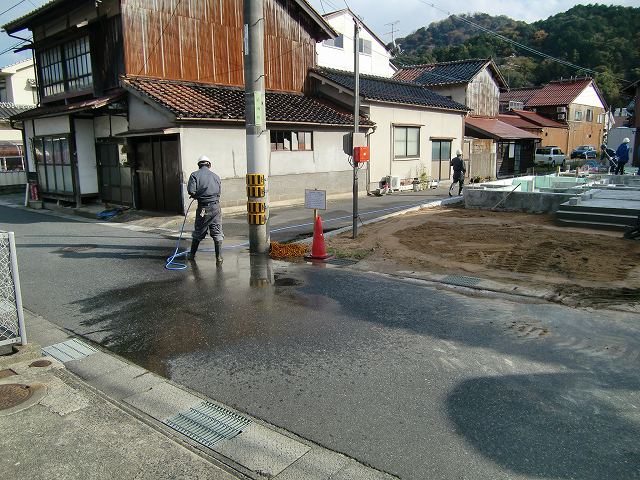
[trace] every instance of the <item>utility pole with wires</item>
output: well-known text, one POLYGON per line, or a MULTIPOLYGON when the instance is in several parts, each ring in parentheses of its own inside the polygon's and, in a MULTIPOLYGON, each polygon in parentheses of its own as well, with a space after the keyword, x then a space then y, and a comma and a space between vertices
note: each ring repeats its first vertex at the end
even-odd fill
POLYGON ((268 254, 270 244, 269 231, 268 180, 269 139, 266 124, 264 58, 264 13, 263 0, 244 0, 244 64, 247 171, 246 179, 247 203, 249 230, 249 248, 251 253, 268 254))
MULTIPOLYGON (((359 120, 360 98, 359 89, 360 91, 359 76, 359 38, 360 26, 357 19, 354 17, 354 134, 352 138, 355 140, 359 131, 359 120)), ((353 212, 352 235, 354 239, 357 237, 358 205, 358 169, 359 165, 353 157, 353 212)), ((352 152, 354 143, 352 140, 352 152)))

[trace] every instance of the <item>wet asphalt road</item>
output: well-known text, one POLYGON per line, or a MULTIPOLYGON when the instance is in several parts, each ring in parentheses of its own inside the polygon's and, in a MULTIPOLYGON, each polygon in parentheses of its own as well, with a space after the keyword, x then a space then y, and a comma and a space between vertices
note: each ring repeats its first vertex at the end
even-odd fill
POLYGON ((243 251, 227 252, 224 267, 217 270, 210 256, 202 255, 197 267, 183 272, 168 272, 161 267, 174 242, 155 236, 0 207, 0 228, 16 231, 24 297, 26 307, 152 370, 232 406, 375 467, 407 479, 640 479, 640 328, 637 315, 574 309, 552 304, 469 297, 417 284, 333 267, 326 268, 250 259, 243 251))

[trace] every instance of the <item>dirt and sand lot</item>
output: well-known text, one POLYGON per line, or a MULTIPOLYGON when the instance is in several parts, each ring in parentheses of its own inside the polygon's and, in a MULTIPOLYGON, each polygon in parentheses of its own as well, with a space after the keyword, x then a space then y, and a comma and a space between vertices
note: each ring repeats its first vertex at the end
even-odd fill
POLYGON ((440 274, 470 275, 500 282, 554 291, 558 299, 573 305, 597 307, 623 304, 640 306, 640 241, 622 239, 622 232, 564 227, 556 224, 552 215, 468 210, 461 206, 428 209, 395 217, 364 227, 356 240, 350 239, 350 233, 328 239, 328 246, 340 256, 360 258, 367 269, 389 273, 413 271, 440 274))

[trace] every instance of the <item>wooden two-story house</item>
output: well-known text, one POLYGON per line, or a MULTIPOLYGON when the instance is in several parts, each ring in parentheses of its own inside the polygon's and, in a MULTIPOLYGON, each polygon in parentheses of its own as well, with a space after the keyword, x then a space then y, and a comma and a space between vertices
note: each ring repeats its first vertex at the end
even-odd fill
MULTIPOLYGON (((223 207, 244 205, 246 161, 244 119, 243 24, 242 0, 192 1, 119 0, 53 0, 38 9, 3 26, 11 35, 31 29, 39 95, 39 107, 20 115, 28 145, 29 168, 37 173, 44 197, 79 203, 92 198, 157 211, 183 212, 186 204, 185 182, 201 154, 212 158, 213 168, 224 180, 223 207)), ((342 147, 343 137, 353 123, 353 113, 327 100, 312 96, 306 90, 308 70, 316 66, 315 43, 337 36, 335 30, 304 0, 264 0, 265 36, 266 115, 271 143, 270 177, 270 197, 273 202, 303 197, 305 187, 326 189, 329 194, 351 192, 351 168, 342 147)), ((364 117, 360 120, 364 130, 374 125, 364 117)))
MULTIPOLYGON (((490 59, 469 59, 463 60, 403 67, 396 72, 394 78, 417 83, 466 106, 471 110, 470 115, 465 118, 465 140, 463 144, 463 157, 468 166, 466 175, 489 177, 508 176, 523 172, 533 164, 534 148, 536 135, 505 123, 498 118, 500 90, 507 88, 507 83, 495 63, 490 59)), ((440 174, 440 179, 450 178, 450 170, 443 165, 440 174)))

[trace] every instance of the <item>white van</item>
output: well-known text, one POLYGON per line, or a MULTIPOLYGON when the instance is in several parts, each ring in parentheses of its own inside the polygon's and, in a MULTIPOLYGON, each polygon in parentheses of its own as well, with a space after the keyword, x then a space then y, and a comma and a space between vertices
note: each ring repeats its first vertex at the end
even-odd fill
POLYGON ((553 167, 557 166, 564 166, 566 161, 566 156, 559 147, 555 146, 548 146, 544 147, 540 147, 536 149, 535 154, 534 161, 536 165, 549 165, 553 167))

